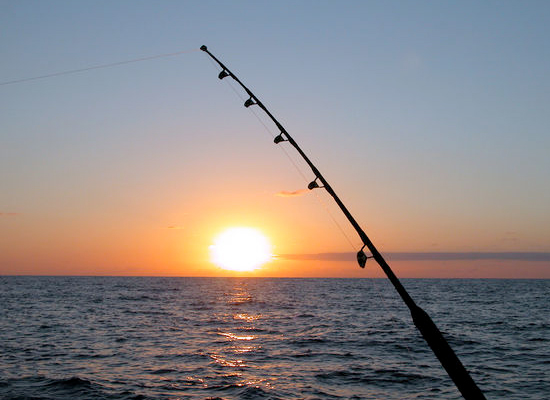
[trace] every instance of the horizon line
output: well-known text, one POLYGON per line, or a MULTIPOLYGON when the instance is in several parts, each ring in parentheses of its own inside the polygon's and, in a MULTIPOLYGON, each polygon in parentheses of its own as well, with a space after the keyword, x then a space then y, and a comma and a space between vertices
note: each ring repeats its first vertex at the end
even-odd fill
MULTIPOLYGON (((29 274, 0 274, 0 278, 5 277, 45 277, 60 278, 64 277, 71 278, 155 278, 182 278, 205 279, 293 279, 373 279, 386 280, 389 278, 385 277, 359 277, 345 276, 341 277, 331 276, 326 277, 312 276, 252 276, 248 275, 232 276, 197 276, 175 275, 75 275, 29 274)), ((408 280, 412 279, 419 280, 550 280, 550 278, 543 278, 521 277, 515 278, 503 277, 505 278, 497 277, 400 277, 399 280, 408 280)))
MULTIPOLYGON (((491 260, 514 261, 536 261, 541 262, 550 261, 550 252, 519 252, 514 252, 388 252, 381 254, 390 260, 401 261, 449 261, 472 260, 491 260)), ((356 257, 356 253, 352 252, 326 252, 324 253, 283 254, 275 256, 278 258, 288 260, 306 260, 329 261, 353 261, 356 257)))

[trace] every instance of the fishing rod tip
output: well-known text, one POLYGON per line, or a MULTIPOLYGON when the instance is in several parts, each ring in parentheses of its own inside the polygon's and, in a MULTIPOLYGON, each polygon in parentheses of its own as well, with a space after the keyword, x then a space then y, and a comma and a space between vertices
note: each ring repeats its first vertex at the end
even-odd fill
POLYGON ((200 47, 200 50, 205 51, 207 51, 207 46, 203 45, 200 47))

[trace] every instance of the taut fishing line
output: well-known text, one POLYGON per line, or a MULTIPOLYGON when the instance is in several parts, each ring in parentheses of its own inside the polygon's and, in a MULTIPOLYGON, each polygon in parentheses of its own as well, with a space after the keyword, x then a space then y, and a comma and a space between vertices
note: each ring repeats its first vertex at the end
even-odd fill
MULTIPOLYGON (((353 243, 341 225, 330 211, 326 203, 319 194, 313 191, 314 196, 318 202, 323 208, 333 222, 354 251, 357 251, 358 246, 353 243)), ((276 146, 282 151, 301 177, 306 185, 306 187, 309 180, 292 157, 284 146, 276 146)), ((247 109, 252 113, 263 127, 272 140, 277 136, 273 132, 267 125, 253 108, 248 107, 247 109)), ((242 96, 241 92, 236 89, 232 81, 225 80, 226 83, 232 90, 244 103, 245 97, 242 96)), ((211 63, 218 72, 219 70, 217 65, 213 60, 209 58, 211 63)))
POLYGON ((68 70, 36 76, 7 81, 0 82, 0 86, 21 83, 36 80, 71 74, 88 71, 90 70, 106 68, 145 61, 162 58, 165 58, 188 53, 196 52, 201 49, 190 49, 192 50, 187 50, 144 57, 128 60, 110 63, 91 66, 78 69, 68 70))

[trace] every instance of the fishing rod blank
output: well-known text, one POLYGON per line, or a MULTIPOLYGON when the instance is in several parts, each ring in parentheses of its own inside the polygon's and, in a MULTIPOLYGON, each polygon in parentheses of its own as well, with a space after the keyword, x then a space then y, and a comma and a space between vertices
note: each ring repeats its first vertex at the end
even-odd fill
POLYGON ((293 138, 264 105, 236 76, 203 45, 200 49, 208 54, 222 69, 218 76, 219 80, 231 76, 245 91, 249 97, 244 103, 245 108, 256 105, 262 109, 278 128, 280 132, 274 139, 274 143, 289 142, 296 150, 308 165, 316 178, 308 185, 308 189, 324 188, 332 197, 360 237, 363 245, 357 254, 357 260, 360 267, 364 268, 368 259, 373 258, 382 269, 409 309, 414 323, 462 395, 467 400, 485 400, 485 397, 435 324, 426 312, 415 303, 385 260, 345 206, 327 181, 302 150, 293 138), (371 252, 369 257, 364 251, 365 246, 371 252))

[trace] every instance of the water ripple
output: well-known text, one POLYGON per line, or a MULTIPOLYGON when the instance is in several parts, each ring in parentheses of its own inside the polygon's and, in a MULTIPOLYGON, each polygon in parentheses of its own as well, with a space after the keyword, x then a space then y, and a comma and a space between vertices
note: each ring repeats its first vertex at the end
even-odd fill
MULTIPOLYGON (((353 279, 127 278, 81 277, 0 277, 0 398, 13 399, 311 399, 459 399, 460 395, 412 324, 408 314, 386 280, 353 279)), ((546 304, 550 290, 550 281, 466 280, 435 280, 404 280, 404 284, 418 303, 430 313, 488 398, 525 399, 542 400, 550 393, 548 373, 550 362, 550 312, 546 304)))

